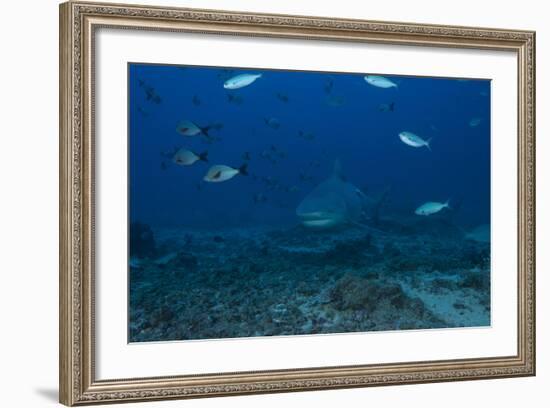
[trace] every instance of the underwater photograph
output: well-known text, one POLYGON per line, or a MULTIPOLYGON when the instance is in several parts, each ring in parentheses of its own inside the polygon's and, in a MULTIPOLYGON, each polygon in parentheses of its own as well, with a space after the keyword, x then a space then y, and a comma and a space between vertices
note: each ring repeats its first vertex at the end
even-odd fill
POLYGON ((346 73, 248 68, 130 63, 128 67, 128 342, 141 342, 215 339, 481 327, 491 325, 491 83, 490 79, 425 77, 371 73, 346 73))

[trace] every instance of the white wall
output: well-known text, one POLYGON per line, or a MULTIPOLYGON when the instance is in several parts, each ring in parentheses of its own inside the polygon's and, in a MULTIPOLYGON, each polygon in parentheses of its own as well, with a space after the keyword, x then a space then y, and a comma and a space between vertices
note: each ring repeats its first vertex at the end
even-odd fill
MULTIPOLYGON (((3 4, 0 51, 0 273, 0 373, 3 386, 0 405, 7 407, 31 407, 54 406, 57 397, 57 199, 58 35, 57 0, 28 0, 3 4)), ((542 113, 550 109, 549 82, 545 73, 550 72, 549 33, 545 3, 539 0, 524 0, 520 2, 465 0, 452 3, 434 0, 364 2, 355 0, 322 1, 316 0, 283 0, 264 2, 249 0, 199 0, 178 1, 156 0, 156 3, 194 7, 401 21, 527 29, 536 30, 538 47, 537 65, 538 139, 538 249, 538 377, 532 378, 482 381, 241 397, 141 404, 147 406, 227 407, 325 406, 345 404, 350 407, 407 405, 429 407, 500 406, 543 406, 542 398, 548 395, 550 380, 550 361, 548 348, 550 331, 544 311, 550 310, 548 270, 550 259, 545 247, 550 241, 550 215, 543 209, 550 207, 550 192, 544 176, 550 172, 550 162, 545 155, 550 153, 550 141, 545 136, 550 130, 549 117, 542 113)))

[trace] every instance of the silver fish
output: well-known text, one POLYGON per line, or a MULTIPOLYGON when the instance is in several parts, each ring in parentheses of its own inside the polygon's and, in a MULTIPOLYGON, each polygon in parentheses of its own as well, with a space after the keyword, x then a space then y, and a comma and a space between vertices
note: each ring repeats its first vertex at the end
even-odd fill
POLYGON ((192 136, 197 135, 202 133, 202 129, 194 123, 188 120, 181 120, 183 121, 179 122, 176 129, 178 133, 179 133, 186 136, 192 136))
POLYGON ((262 77, 262 74, 241 74, 231 78, 224 82, 224 89, 237 89, 248 86, 254 82, 258 79, 262 77))
POLYGON ((209 131, 212 129, 220 130, 223 125, 221 124, 217 124, 201 127, 189 120, 183 120, 178 123, 176 130, 177 132, 185 136, 190 136, 203 135, 210 139, 209 131))
POLYGON ((482 119, 477 117, 475 118, 470 119, 469 124, 470 127, 477 127, 482 121, 482 119))
POLYGON ((202 153, 198 154, 188 150, 182 148, 177 151, 174 155, 173 159, 172 159, 174 163, 183 166, 189 166, 200 160, 205 162, 209 161, 207 160, 208 152, 206 151, 202 153))
POLYGON ((425 140, 413 133, 408 131, 403 131, 399 133, 399 137, 403 143, 413 147, 421 147, 425 146, 426 147, 431 151, 430 143, 432 139, 425 140))
POLYGON ((226 181, 231 179, 239 174, 244 175, 248 175, 247 168, 247 164, 243 164, 240 168, 236 169, 229 166, 223 165, 215 165, 210 168, 202 180, 214 183, 226 181))
POLYGON ((415 210, 415 214, 417 215, 428 216, 437 213, 446 208, 450 208, 449 203, 450 200, 448 200, 444 203, 436 202, 427 202, 423 204, 415 210))
POLYGON ((364 75, 364 80, 369 84, 376 87, 383 88, 391 88, 393 87, 398 88, 398 85, 392 81, 386 78, 386 77, 374 75, 364 75))

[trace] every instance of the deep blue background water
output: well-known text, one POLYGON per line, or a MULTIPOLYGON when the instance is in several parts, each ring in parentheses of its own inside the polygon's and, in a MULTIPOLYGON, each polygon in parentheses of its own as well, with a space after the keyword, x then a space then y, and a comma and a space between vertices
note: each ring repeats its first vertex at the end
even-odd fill
POLYGON ((335 158, 340 160, 347 180, 375 195, 387 186, 391 187, 388 203, 381 216, 412 214, 419 205, 427 201, 444 201, 449 199, 456 212, 455 220, 465 228, 490 222, 490 81, 391 76, 400 87, 387 89, 373 87, 365 82, 362 74, 351 74, 237 69, 228 74, 218 67, 185 67, 131 64, 129 68, 129 117, 130 219, 158 226, 220 227, 224 226, 275 225, 296 223, 295 208, 316 184, 330 176, 335 158), (239 176, 222 183, 206 183, 200 182, 211 164, 222 164, 237 167, 243 164, 242 154, 250 151, 249 177, 239 176), (184 137, 176 132, 176 125, 185 118, 201 126, 223 122, 223 128, 210 133, 222 140, 207 145, 201 136, 184 137), (161 154, 176 147, 185 147, 197 153, 208 150, 209 163, 198 162, 189 167, 177 166, 161 154), (263 73, 262 77, 249 86, 235 90, 225 90, 222 85, 227 78, 241 73, 263 73), (432 138, 431 149, 407 147, 397 136, 405 129, 427 139, 432 138), (268 177, 287 187, 298 187, 299 191, 290 192, 271 189, 251 176, 268 177), (274 165, 259 155, 273 146, 287 156, 274 165), (149 85, 161 99, 160 103, 147 99, 145 89, 149 85), (264 118, 277 118, 281 127, 276 130, 265 125, 264 118), (332 106, 326 102, 329 96, 344 98, 343 106, 332 106), (244 100, 240 105, 228 102, 228 92, 244 100), (395 103, 393 112, 381 111, 380 104, 395 103), (313 141, 298 136, 299 130, 316 135, 313 141), (255 203, 253 197, 259 193, 265 195, 266 203, 255 203), (313 183, 300 180, 300 173, 313 176, 313 183), (277 92, 285 94, 290 99, 286 104, 276 97, 277 92), (469 123, 472 118, 481 118, 480 125, 472 127, 469 123), (330 79, 334 84, 329 94, 324 87, 330 79), (200 100, 200 106, 193 103, 195 94, 200 100))

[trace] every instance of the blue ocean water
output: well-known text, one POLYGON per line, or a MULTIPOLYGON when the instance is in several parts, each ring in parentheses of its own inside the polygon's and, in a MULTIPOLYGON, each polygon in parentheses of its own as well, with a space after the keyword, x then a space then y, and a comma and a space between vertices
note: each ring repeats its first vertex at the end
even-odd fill
POLYGON ((129 68, 130 166, 130 218, 154 224, 206 226, 266 222, 295 222, 294 210, 310 187, 300 182, 300 173, 320 181, 330 173, 335 159, 340 158, 345 175, 356 185, 369 190, 391 185, 391 206, 402 211, 412 211, 425 201, 460 203, 460 222, 473 225, 490 222, 490 81, 408 77, 393 77, 399 88, 383 89, 368 85, 361 74, 330 74, 324 73, 262 70, 241 70, 245 73, 262 73, 263 77, 248 87, 228 91, 223 88, 224 78, 242 71, 235 69, 228 73, 218 68, 131 64, 129 68), (209 164, 224 164, 237 167, 243 164, 242 154, 250 152, 249 172, 259 176, 270 177, 286 186, 302 188, 296 193, 270 191, 261 184, 243 176, 219 185, 204 185, 200 192, 196 188, 207 170, 207 163, 200 163, 184 168, 173 165, 168 158, 164 160, 169 168, 163 170, 161 153, 169 151, 176 146, 188 148, 195 152, 208 151, 209 164), (176 132, 176 125, 185 118, 201 126, 222 122, 224 128, 211 132, 222 140, 208 145, 202 136, 184 137, 176 132), (399 139, 398 133, 405 130, 431 140, 432 150, 410 148, 399 139), (275 165, 260 155, 273 146, 287 155, 275 165), (147 102, 144 88, 138 84, 142 79, 162 97, 162 103, 147 102), (254 195, 263 192, 267 195, 267 206, 254 205, 254 195), (274 118, 281 123, 277 130, 264 124, 264 118, 274 118), (299 138, 298 131, 313 133, 315 140, 299 138), (342 98, 342 106, 331 106, 329 97, 342 98), (228 94, 242 98, 242 104, 228 102, 228 94), (394 103, 394 111, 383 112, 380 105, 394 103), (476 118, 482 119, 478 126, 471 127, 469 121, 476 118), (277 93, 288 96, 287 104, 276 97, 277 93), (331 93, 326 93, 327 80, 333 83, 331 93), (280 208, 272 203, 287 204, 288 208, 280 208), (198 106, 193 103, 194 96, 201 102, 198 106))
POLYGON ((419 77, 383 75, 396 85, 386 89, 366 83, 363 73, 337 73, 212 67, 136 64, 128 65, 129 109, 129 194, 130 234, 139 235, 131 244, 130 327, 130 338, 135 341, 248 336, 387 329, 477 326, 489 323, 488 240, 472 234, 490 223, 490 80, 419 77), (301 226, 295 210, 314 188, 333 174, 336 161, 344 180, 381 203, 375 229, 371 219, 360 220, 367 228, 341 225, 339 229, 315 232, 301 226), (239 291, 254 281, 264 305, 244 305, 229 294, 217 296, 218 301, 192 313, 211 317, 217 313, 231 304, 241 306, 241 323, 227 323, 210 332, 198 322, 191 331, 183 315, 190 307, 173 292, 174 284, 193 290, 202 301, 208 292, 212 297, 229 272, 219 272, 230 264, 233 278, 223 284, 239 291), (428 310, 404 323, 393 318, 381 325, 386 312, 346 298, 358 285, 383 291, 399 285, 398 302, 410 308, 409 299, 418 299, 428 310), (218 164, 238 169, 245 164, 248 172, 218 183, 203 181, 210 167, 218 164), (312 283, 307 279, 326 262, 325 256, 349 258, 360 252, 355 265, 345 261, 312 283), (279 293, 265 292, 278 279, 305 285, 310 298, 319 298, 317 306, 303 293, 298 301, 290 286, 279 293), (262 74, 253 83, 238 89, 224 89, 224 82, 240 74, 262 74), (176 163, 175 154, 181 148, 207 156, 207 162, 199 160, 187 166, 176 163), (444 203, 449 199, 449 208, 428 216, 416 215, 415 210, 426 202, 444 203), (377 322, 351 324, 345 316, 363 309, 367 317, 382 312, 377 322), (430 146, 412 147, 398 137, 405 130, 428 142, 430 146), (420 289, 436 279, 448 280, 441 285, 450 293, 437 295, 420 289), (288 266, 273 267, 282 250, 301 254, 288 266), (299 324, 290 318, 289 302, 270 302, 269 296, 283 298, 286 293, 301 317, 299 324), (252 265, 244 273, 242 256, 250 255, 250 241, 259 245, 252 265), (242 318, 255 308, 268 312, 266 326, 251 318, 242 318), (188 121, 205 131, 194 135, 181 135, 181 121, 188 121), (454 255, 459 259, 452 266, 437 263, 454 255), (320 244, 304 255, 304 247, 318 239, 320 244), (481 269, 487 273, 484 279, 467 275, 481 269), (403 270, 417 270, 416 275, 398 276, 403 270), (175 301, 159 304, 157 299, 169 296, 175 301), (326 305, 335 305, 332 321, 326 305), (423 281, 414 289, 414 277, 423 281), (406 246, 423 242, 420 249, 406 246))

